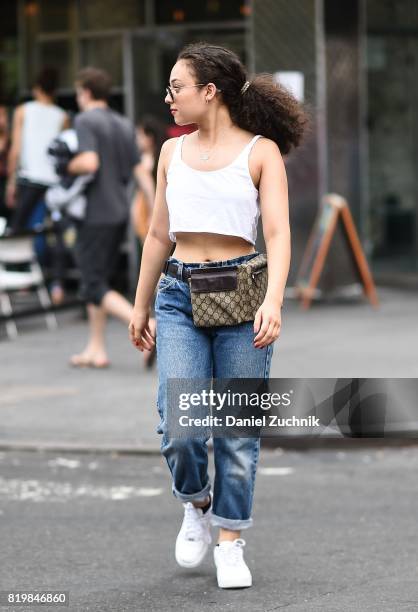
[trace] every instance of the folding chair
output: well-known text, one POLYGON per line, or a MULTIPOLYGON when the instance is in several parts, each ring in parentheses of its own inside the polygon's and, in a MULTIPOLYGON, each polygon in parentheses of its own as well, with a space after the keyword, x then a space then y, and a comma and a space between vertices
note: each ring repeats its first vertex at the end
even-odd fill
POLYGON ((57 321, 54 313, 49 311, 52 303, 33 247, 33 236, 17 237, 0 237, 0 311, 3 316, 7 317, 5 324, 7 333, 9 338, 16 338, 18 334, 16 323, 13 317, 14 312, 10 293, 22 290, 31 290, 36 291, 40 304, 45 313, 45 317, 47 328, 54 331, 57 327, 57 321), (17 265, 26 267, 25 271, 17 271, 8 269, 17 265))

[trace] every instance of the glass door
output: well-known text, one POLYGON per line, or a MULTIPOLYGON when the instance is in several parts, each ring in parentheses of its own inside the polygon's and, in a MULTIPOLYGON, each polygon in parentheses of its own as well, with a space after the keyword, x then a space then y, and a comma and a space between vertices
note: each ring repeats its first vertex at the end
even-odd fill
MULTIPOLYGON (((370 234, 372 240, 374 267, 379 272, 412 272, 418 270, 418 231, 417 227, 418 207, 418 83, 416 78, 418 66, 418 34, 406 28, 401 20, 400 5, 410 5, 402 0, 393 4, 393 11, 387 14, 387 24, 382 10, 374 16, 380 20, 368 35, 367 47, 368 51, 367 73, 368 87, 368 130, 369 152, 370 234)), ((415 14, 405 12, 405 18, 409 22, 415 14)), ((418 11, 415 15, 418 24, 418 11)))

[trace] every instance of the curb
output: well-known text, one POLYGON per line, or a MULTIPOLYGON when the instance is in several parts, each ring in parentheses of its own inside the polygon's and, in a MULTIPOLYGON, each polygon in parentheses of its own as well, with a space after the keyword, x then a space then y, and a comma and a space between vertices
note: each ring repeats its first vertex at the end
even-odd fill
POLYGON ((151 447, 143 446, 139 447, 109 446, 87 446, 71 444, 56 444, 34 443, 33 444, 13 443, 8 444, 0 443, 0 452, 8 452, 12 451, 25 452, 71 453, 88 454, 104 454, 127 455, 160 455, 160 449, 156 447, 151 447))
MULTIPOLYGON (((367 448, 398 448, 418 445, 418 438, 329 438, 311 439, 302 437, 298 439, 290 438, 275 439, 263 438, 260 445, 263 450, 272 451, 279 449, 302 452, 328 450, 355 450, 367 448)), ((0 452, 43 452, 93 454, 99 454, 161 456, 160 448, 156 446, 87 446, 72 444, 56 444, 34 443, 30 444, 18 443, 0 443, 0 452)), ((212 452, 212 445, 207 448, 212 452)))

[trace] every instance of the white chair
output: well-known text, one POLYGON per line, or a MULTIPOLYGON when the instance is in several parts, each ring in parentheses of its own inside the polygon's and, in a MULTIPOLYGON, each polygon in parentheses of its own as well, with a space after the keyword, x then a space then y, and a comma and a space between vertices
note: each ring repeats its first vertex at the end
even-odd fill
POLYGON ((33 237, 0 237, 0 310, 3 316, 8 317, 5 322, 6 330, 9 338, 16 338, 18 334, 17 326, 13 317, 13 310, 12 301, 9 294, 15 291, 24 290, 32 290, 36 291, 40 304, 45 313, 46 322, 48 329, 55 330, 57 326, 57 321, 54 313, 49 311, 51 302, 45 283, 33 246, 33 237), (7 268, 16 265, 25 265, 26 271, 13 271, 7 268))

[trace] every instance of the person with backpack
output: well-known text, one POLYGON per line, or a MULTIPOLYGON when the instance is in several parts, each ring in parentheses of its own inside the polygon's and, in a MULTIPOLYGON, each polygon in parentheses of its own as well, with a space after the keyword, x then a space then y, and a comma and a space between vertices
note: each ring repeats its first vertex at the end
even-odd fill
POLYGON ((110 283, 125 236, 129 216, 128 185, 134 174, 138 175, 140 155, 137 145, 134 126, 129 120, 110 108, 108 104, 111 88, 111 79, 106 71, 93 67, 87 67, 80 71, 76 79, 77 102, 81 111, 73 120, 78 142, 78 154, 68 163, 68 173, 75 175, 95 175, 85 191, 87 201, 84 219, 78 223, 76 248, 75 252, 81 276, 81 295, 86 300, 89 326, 89 337, 83 350, 71 357, 70 364, 75 367, 105 368, 110 366, 105 341, 106 316, 112 315, 127 323, 132 318, 132 305, 118 292, 111 288, 110 283))
POLYGON ((69 119, 65 111, 55 104, 54 97, 58 79, 56 71, 51 68, 45 68, 40 72, 33 86, 33 100, 20 105, 15 109, 12 130, 12 139, 8 163, 8 169, 9 177, 7 185, 6 196, 8 206, 14 210, 9 224, 12 231, 17 232, 24 229, 30 217, 49 186, 58 182, 58 177, 48 156, 48 148, 52 140, 64 129, 68 127, 69 119))

